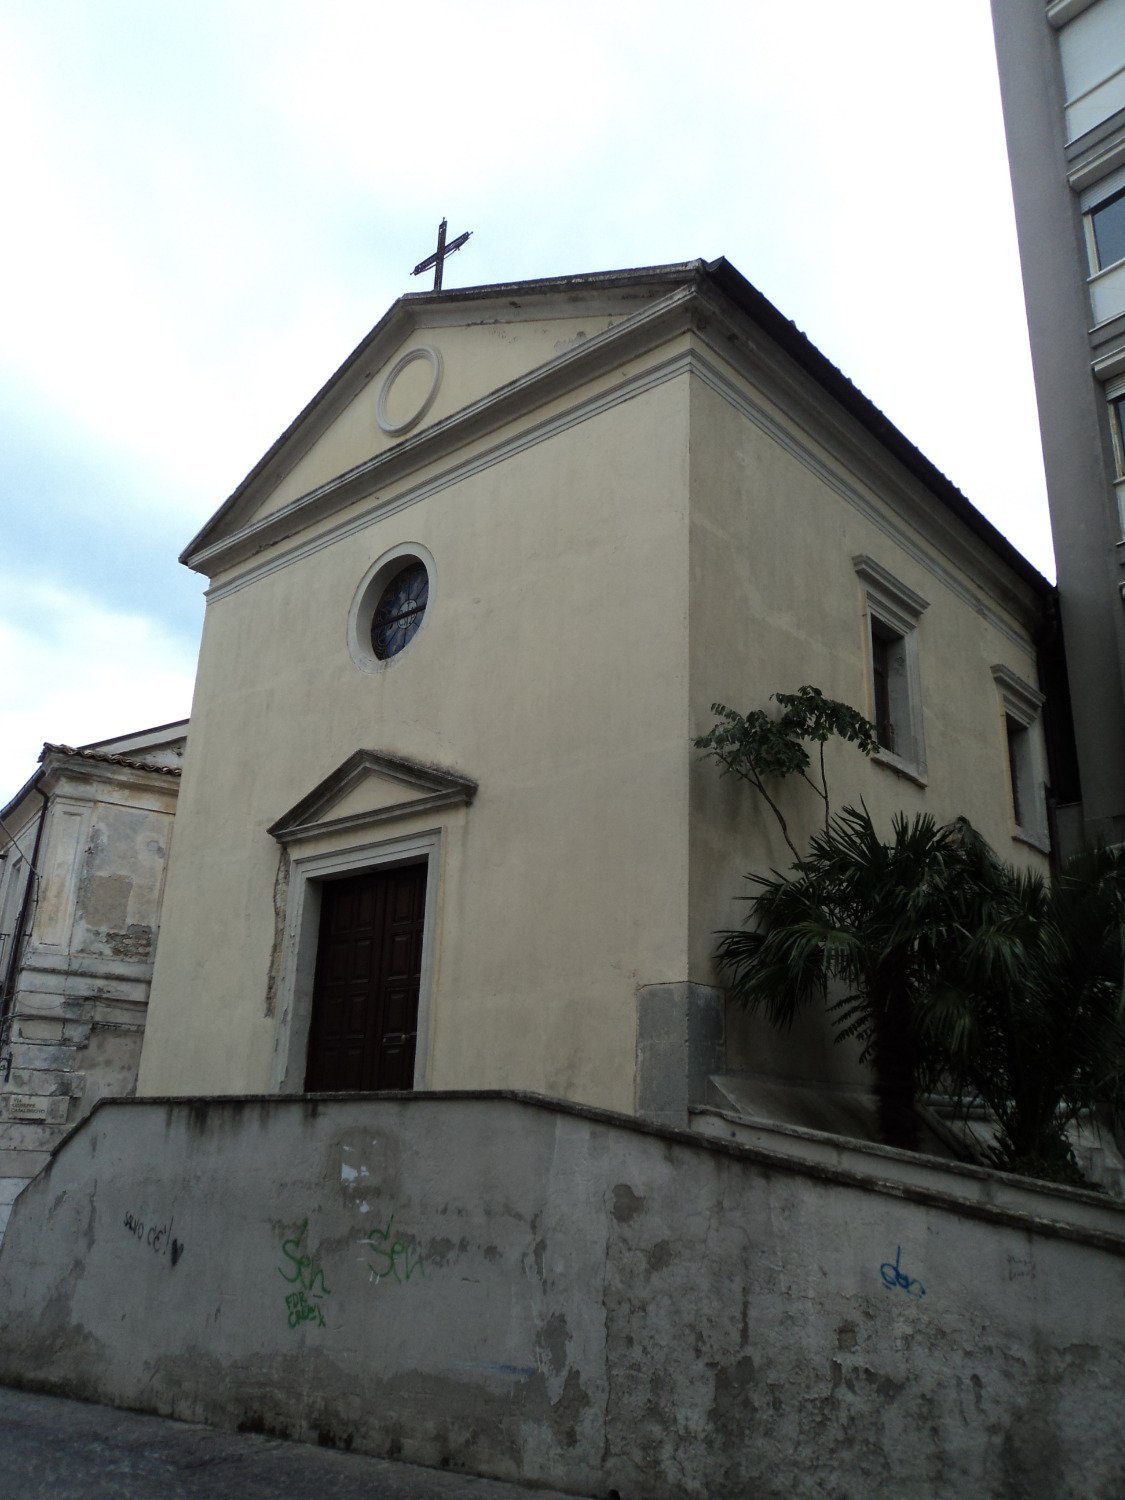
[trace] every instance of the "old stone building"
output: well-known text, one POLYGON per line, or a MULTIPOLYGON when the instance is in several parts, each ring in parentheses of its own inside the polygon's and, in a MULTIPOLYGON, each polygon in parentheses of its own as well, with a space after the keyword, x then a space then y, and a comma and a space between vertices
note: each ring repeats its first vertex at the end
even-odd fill
POLYGON ((15 1196, 46 1162, 52 1147, 102 1098, 129 1095, 135 1086, 187 725, 180 722, 84 746, 45 745, 35 774, 0 813, 0 1139, 0 1236, 15 1196))

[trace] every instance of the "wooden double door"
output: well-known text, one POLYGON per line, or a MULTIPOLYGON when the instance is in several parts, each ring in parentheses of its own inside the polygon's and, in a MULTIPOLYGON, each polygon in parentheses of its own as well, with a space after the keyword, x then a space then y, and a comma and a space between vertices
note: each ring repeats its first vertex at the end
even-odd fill
POLYGON ((323 889, 305 1088, 311 1092, 355 1090, 408 1090, 413 1087, 426 889, 427 865, 420 863, 328 882, 323 889))

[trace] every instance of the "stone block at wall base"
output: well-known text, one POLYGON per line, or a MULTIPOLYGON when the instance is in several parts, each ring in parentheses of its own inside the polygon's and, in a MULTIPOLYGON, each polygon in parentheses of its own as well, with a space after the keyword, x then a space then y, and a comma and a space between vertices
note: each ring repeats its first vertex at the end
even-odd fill
POLYGON ((725 992, 718 988, 687 982, 640 986, 637 991, 636 1111, 642 1118, 679 1130, 687 1127, 690 1106, 705 1103, 709 1075, 722 1071, 725 992))

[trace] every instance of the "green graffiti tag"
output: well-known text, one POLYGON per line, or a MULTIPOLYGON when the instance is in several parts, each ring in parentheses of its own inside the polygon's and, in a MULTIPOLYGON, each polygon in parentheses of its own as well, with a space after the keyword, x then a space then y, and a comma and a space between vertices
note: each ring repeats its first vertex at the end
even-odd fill
POLYGON ((283 1256, 289 1264, 288 1268, 278 1267, 278 1274, 296 1289, 284 1296, 289 1328, 293 1329, 307 1322, 314 1322, 321 1327, 327 1326, 321 1303, 332 1294, 325 1281, 323 1270, 317 1266, 305 1247, 308 1219, 306 1215, 295 1235, 285 1238, 281 1247, 283 1256))
POLYGON ((412 1260, 410 1247, 400 1239, 390 1239, 395 1217, 393 1213, 384 1229, 373 1229, 371 1236, 361 1239, 358 1244, 368 1247, 368 1254, 363 1259, 370 1272, 370 1279, 377 1284, 385 1279, 392 1279, 399 1284, 407 1283, 416 1272, 425 1278, 425 1264, 422 1256, 415 1251, 412 1260))

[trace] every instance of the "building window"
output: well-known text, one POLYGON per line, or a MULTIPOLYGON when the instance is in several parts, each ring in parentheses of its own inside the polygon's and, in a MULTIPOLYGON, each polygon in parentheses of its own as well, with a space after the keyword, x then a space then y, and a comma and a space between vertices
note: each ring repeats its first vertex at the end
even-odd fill
POLYGON ((894 685, 903 678, 904 640, 873 614, 870 619, 872 660, 874 721, 879 746, 890 751, 895 751, 895 720, 902 715, 896 713, 894 685))
POLYGON ((1112 438, 1117 476, 1125 476, 1125 392, 1119 392, 1109 398, 1111 417, 1112 438))
POLYGON ((1088 212, 1089 233, 1092 253, 1092 271, 1102 270, 1125 259, 1125 187, 1094 206, 1088 212))
POLYGON ((361 581, 352 600, 347 623, 348 648, 355 666, 366 672, 380 672, 392 666, 428 621, 433 595, 435 574, 434 561, 429 551, 417 543, 405 543, 383 554, 371 567, 361 581))
POLYGON ((864 589, 867 625, 868 715, 874 724, 879 748, 875 758, 924 784, 926 776, 918 650, 918 621, 929 604, 867 555, 858 555, 851 560, 864 589))
POLYGON ((998 691, 1003 722, 1008 788, 1014 837, 1020 838, 1045 852, 1049 849, 1038 721, 1044 699, 1040 693, 1001 664, 994 664, 991 669, 998 691))
POLYGON ((400 570, 385 587, 373 614, 371 629, 372 648, 378 660, 385 660, 397 654, 411 641, 421 625, 428 601, 429 581, 424 563, 415 561, 400 570))
POLYGON ((1027 726, 1020 723, 1009 714, 1005 714, 1005 720, 1011 800, 1014 819, 1017 826, 1023 826, 1027 809, 1031 801, 1030 792, 1029 732, 1027 726))

